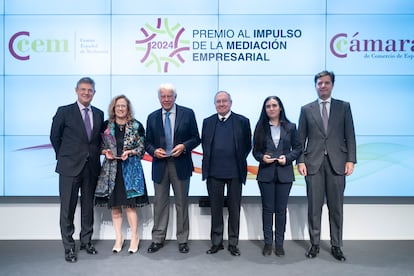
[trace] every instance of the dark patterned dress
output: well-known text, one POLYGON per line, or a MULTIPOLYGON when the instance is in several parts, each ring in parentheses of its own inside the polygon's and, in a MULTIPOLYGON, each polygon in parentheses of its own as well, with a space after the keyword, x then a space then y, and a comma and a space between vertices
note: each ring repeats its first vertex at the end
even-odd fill
MULTIPOLYGON (((149 203, 147 194, 146 185, 144 185, 145 190, 144 195, 131 198, 127 198, 124 184, 124 180, 122 172, 122 160, 117 160, 117 168, 115 180, 115 186, 110 198, 108 199, 107 203, 108 208, 117 207, 141 207, 146 205, 149 203)), ((115 124, 115 134, 117 149, 116 156, 121 156, 123 151, 124 140, 125 130, 125 125, 115 124)), ((99 200, 99 206, 105 205, 107 204, 102 204, 102 200, 99 200)))

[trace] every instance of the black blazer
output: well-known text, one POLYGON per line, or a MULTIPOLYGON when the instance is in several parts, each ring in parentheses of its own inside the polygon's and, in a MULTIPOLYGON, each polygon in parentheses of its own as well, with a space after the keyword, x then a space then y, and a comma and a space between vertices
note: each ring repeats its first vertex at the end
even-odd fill
POLYGON ((97 176, 100 170, 101 135, 104 118, 104 113, 100 110, 92 106, 91 108, 93 115, 93 128, 90 142, 88 139, 80 110, 77 103, 59 107, 53 119, 50 135, 50 140, 55 151, 57 163, 56 168, 56 172, 62 175, 69 176, 77 176, 81 172, 87 161, 90 163, 92 171, 97 176))
MULTIPOLYGON (((249 119, 241 115, 231 112, 233 122, 233 126, 234 140, 236 149, 237 159, 237 163, 239 174, 239 176, 242 181, 242 183, 246 183, 247 173, 247 163, 246 159, 252 147, 251 142, 251 131, 249 119)), ((213 141, 215 133, 215 128, 218 121, 218 117, 217 113, 203 120, 202 135, 202 147, 203 151, 202 168, 202 180, 204 180, 210 175, 208 175, 210 163, 211 152, 211 148, 213 141)))
POLYGON ((296 129, 296 125, 292 123, 287 123, 286 128, 281 126, 280 131, 280 139, 277 149, 275 146, 272 139, 269 124, 268 135, 266 138, 266 144, 262 151, 259 151, 255 145, 253 149, 253 155, 256 160, 260 162, 257 177, 256 179, 261 182, 271 182, 275 181, 279 183, 289 183, 295 181, 292 162, 297 159, 301 153, 301 146, 298 133, 296 129), (263 155, 269 152, 275 153, 276 156, 285 155, 286 157, 286 164, 282 166, 277 163, 267 164, 263 162, 263 155), (274 177, 277 176, 277 179, 274 177))
MULTIPOLYGON (((173 147, 179 144, 185 144, 185 151, 178 157, 174 158, 178 178, 182 180, 189 178, 192 174, 194 168, 191 154, 193 149, 200 144, 200 139, 197 124, 193 110, 182 106, 176 105, 176 112, 173 147)), ((159 159, 154 157, 154 151, 158 148, 166 148, 166 144, 162 116, 162 109, 158 109, 150 114, 147 119, 146 136, 146 151, 153 157, 152 164, 152 180, 156 183, 160 183, 162 179, 167 163, 167 159, 159 159)))

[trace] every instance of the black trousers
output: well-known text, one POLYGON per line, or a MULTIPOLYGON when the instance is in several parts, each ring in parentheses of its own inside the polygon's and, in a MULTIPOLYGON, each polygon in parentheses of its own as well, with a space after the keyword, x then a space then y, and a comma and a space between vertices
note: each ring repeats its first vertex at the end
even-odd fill
POLYGON ((276 216, 275 221, 275 242, 276 246, 282 247, 284 240, 286 225, 286 213, 288 201, 289 196, 292 185, 292 183, 261 182, 260 182, 258 182, 260 190, 261 195, 262 207, 262 217, 264 238, 265 244, 273 244, 273 219, 274 215, 276 216))
POLYGON ((242 189, 242 183, 240 178, 222 179, 211 177, 207 177, 207 187, 210 201, 211 211, 211 240, 213 245, 219 245, 223 243, 223 236, 224 226, 223 219, 224 191, 225 187, 227 184, 228 214, 228 244, 236 246, 238 243, 239 238, 240 216, 240 212, 242 189))
POLYGON ((94 205, 94 196, 97 180, 96 174, 92 174, 87 162, 84 168, 79 175, 74 177, 61 175, 59 177, 60 211, 60 225, 62 240, 65 249, 75 248, 75 242, 73 238, 73 234, 75 230, 74 223, 74 217, 78 199, 79 189, 81 193, 81 224, 80 239, 81 243, 89 243, 92 237, 93 231, 94 213, 93 215, 94 205))

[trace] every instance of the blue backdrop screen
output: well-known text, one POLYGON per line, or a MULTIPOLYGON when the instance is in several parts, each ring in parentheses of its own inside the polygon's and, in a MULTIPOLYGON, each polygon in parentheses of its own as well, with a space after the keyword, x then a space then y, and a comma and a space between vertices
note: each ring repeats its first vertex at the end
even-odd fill
MULTIPOLYGON (((380 2, 372 0, 362 1, 293 0, 288 3, 284 1, 260 0, 254 5, 239 0, 179 1, 156 0, 149 3, 130 0, 75 0, 66 2, 49 0, 0 0, 0 48, 2 59, 0 72, 0 196, 58 196, 58 176, 54 171, 56 163, 55 156, 49 140, 51 122, 58 106, 76 102, 74 87, 79 78, 90 75, 96 82, 96 94, 92 103, 106 112, 111 98, 120 94, 126 94, 132 101, 136 118, 145 125, 148 114, 160 106, 157 97, 157 88, 161 83, 170 82, 176 86, 178 95, 177 103, 194 109, 200 130, 204 118, 214 113, 213 96, 219 90, 225 90, 232 94, 234 111, 248 117, 254 130, 264 99, 271 94, 281 97, 290 121, 297 122, 301 106, 317 98, 312 76, 323 69, 335 71, 337 77, 332 97, 350 101, 356 127, 358 161, 354 174, 347 179, 346 196, 414 196, 414 186, 408 174, 414 170, 414 110, 412 106, 414 102, 414 2, 409 0, 386 1, 380 2)), ((193 151, 195 171, 191 180, 190 196, 208 195, 200 174, 202 151, 200 146, 193 151)), ((243 196, 257 196, 259 192, 256 180, 257 161, 250 155, 248 159, 249 171, 248 180, 243 190, 243 196)), ((302 196, 306 194, 304 177, 297 175, 290 195, 302 196)), ((153 195, 150 159, 143 159, 149 195, 153 195)))

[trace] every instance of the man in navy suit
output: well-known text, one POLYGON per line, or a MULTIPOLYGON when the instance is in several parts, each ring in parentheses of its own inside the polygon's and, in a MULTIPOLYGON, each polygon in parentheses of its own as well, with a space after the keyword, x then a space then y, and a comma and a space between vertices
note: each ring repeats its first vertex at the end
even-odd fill
POLYGON ((224 91, 218 91, 215 96, 214 101, 217 113, 203 120, 202 135, 202 146, 203 150, 202 171, 202 176, 203 180, 207 179, 207 186, 211 208, 211 237, 212 247, 205 253, 212 254, 224 249, 223 242, 223 219, 224 189, 227 184, 228 209, 229 213, 228 224, 228 249, 232 256, 240 256, 240 251, 238 247, 239 235, 240 213, 242 189, 242 184, 246 182, 247 174, 247 157, 251 149, 251 131, 249 119, 231 111, 232 101, 230 94, 224 91))
POLYGON ((345 257, 342 251, 343 215, 343 204, 345 185, 345 177, 352 174, 356 160, 356 143, 353 119, 349 103, 331 97, 335 76, 333 72, 323 71, 315 75, 314 82, 318 95, 318 99, 302 107, 300 116, 298 129, 301 142, 303 146, 303 152, 297 160, 299 173, 305 177, 307 187, 308 209, 308 223, 311 246, 306 253, 307 258, 316 258, 320 248, 321 216, 325 197, 329 212, 331 251, 332 255, 339 261, 345 261, 345 257))
POLYGON ((153 157, 152 164, 152 179, 154 183, 154 223, 152 231, 152 242, 148 249, 148 253, 153 253, 162 248, 166 237, 169 215, 169 206, 170 184, 171 184, 174 192, 177 217, 177 225, 176 233, 179 252, 184 253, 189 253, 188 239, 189 235, 188 194, 190 178, 193 171, 192 150, 200 144, 200 139, 194 111, 188 108, 175 104, 175 101, 177 96, 175 88, 172 84, 162 84, 158 91, 159 100, 162 107, 149 115, 147 119, 146 138, 146 151, 153 157))
POLYGON ((93 221, 94 193, 100 169, 100 156, 101 134, 104 117, 103 111, 91 106, 91 102, 95 93, 95 83, 90 77, 86 77, 79 80, 75 89, 77 96, 77 102, 69 105, 59 107, 53 119, 50 135, 50 140, 55 151, 57 162, 56 171, 59 175, 60 215, 60 222, 61 234, 65 252, 65 260, 69 262, 77 262, 77 255, 75 249, 75 242, 73 238, 74 228, 74 216, 78 198, 79 188, 81 192, 81 213, 80 250, 84 249, 89 254, 97 254, 97 251, 91 242, 93 231, 93 221))

